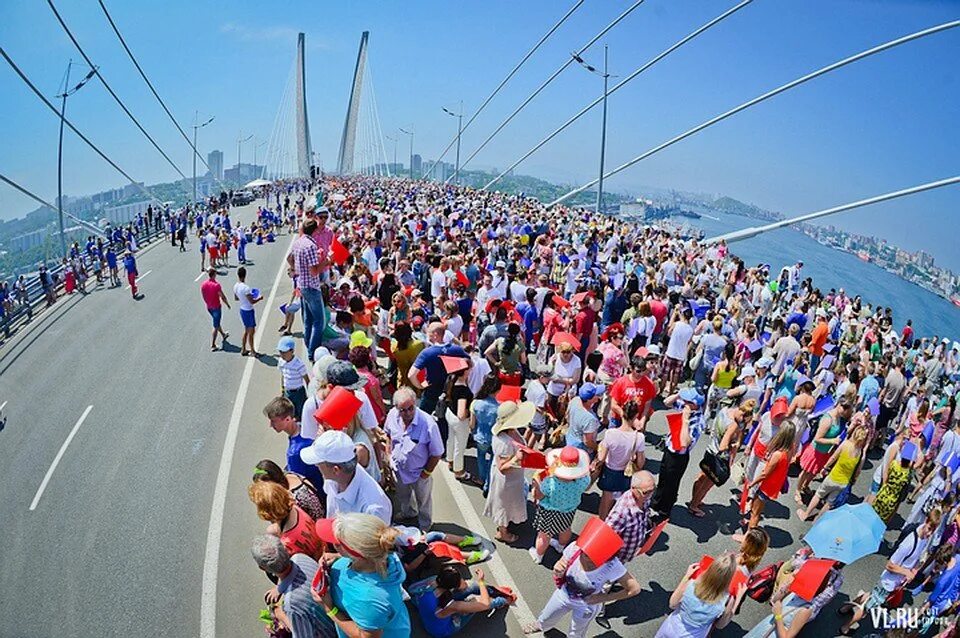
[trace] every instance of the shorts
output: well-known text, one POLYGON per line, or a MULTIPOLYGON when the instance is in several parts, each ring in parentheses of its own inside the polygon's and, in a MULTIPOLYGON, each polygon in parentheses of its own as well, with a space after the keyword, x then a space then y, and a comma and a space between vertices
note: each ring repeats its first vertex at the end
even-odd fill
POLYGON ((671 357, 667 356, 663 358, 662 369, 662 375, 667 382, 673 384, 679 380, 682 372, 684 361, 679 359, 675 359, 671 357))
POLYGON ((891 592, 885 589, 882 584, 878 583, 871 591, 863 607, 864 611, 884 605, 891 592))
POLYGON ((255 328, 256 325, 255 312, 254 310, 248 310, 240 309, 240 314, 242 322, 245 328, 255 328))
POLYGON ((217 329, 221 327, 222 309, 220 308, 207 308, 208 312, 212 318, 213 328, 217 329))
POLYGON ((553 536, 558 536, 570 529, 574 519, 576 511, 566 512, 561 512, 538 506, 534 518, 534 528, 538 531, 553 536))
POLYGON ((601 490, 611 492, 625 492, 630 489, 631 481, 631 477, 627 477, 624 470, 618 471, 605 466, 604 467, 598 482, 598 486, 601 490))
POLYGON ((832 481, 829 477, 824 479, 816 494, 822 503, 828 503, 834 499, 846 486, 832 481))
POLYGON ((871 482, 870 490, 870 494, 874 496, 878 494, 882 485, 881 482, 875 481, 871 482))
POLYGON ((212 260, 213 259, 217 259, 219 255, 219 251, 216 247, 211 247, 207 249, 212 260))

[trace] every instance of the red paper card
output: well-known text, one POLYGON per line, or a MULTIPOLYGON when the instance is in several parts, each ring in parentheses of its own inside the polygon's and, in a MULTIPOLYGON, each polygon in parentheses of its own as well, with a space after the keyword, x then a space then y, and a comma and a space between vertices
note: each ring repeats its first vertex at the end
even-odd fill
POLYGON ((349 250, 341 243, 337 237, 334 237, 330 248, 332 261, 338 265, 344 264, 347 260, 349 256, 349 250))
POLYGON ((668 424, 672 447, 677 451, 681 451, 685 448, 681 443, 681 433, 683 421, 683 414, 680 412, 674 412, 666 414, 666 419, 668 424))
POLYGON ((548 467, 545 454, 541 452, 525 446, 518 446, 518 449, 523 452, 521 460, 521 467, 527 469, 542 470, 548 467))
POLYGON ((670 519, 664 519, 652 530, 648 538, 637 554, 648 554, 652 549, 654 545, 668 523, 670 519))

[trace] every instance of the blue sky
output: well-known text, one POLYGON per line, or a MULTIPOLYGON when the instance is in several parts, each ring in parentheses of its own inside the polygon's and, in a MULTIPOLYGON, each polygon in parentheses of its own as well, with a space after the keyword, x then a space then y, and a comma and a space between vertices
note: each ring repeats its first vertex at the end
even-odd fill
MULTIPOLYGON (((269 138, 292 59, 298 30, 307 33, 307 84, 313 143, 326 168, 335 164, 360 32, 370 30, 370 65, 385 133, 402 126, 416 130, 415 152, 434 158, 455 133, 455 122, 440 111, 462 100, 469 115, 538 38, 567 10, 574 0, 457 2, 213 2, 104 0, 133 50, 182 125, 188 126, 195 110, 217 118, 200 136, 200 150, 223 149, 227 167, 235 163, 239 132, 269 138)), ((608 181, 611 189, 637 189, 646 185, 723 194, 795 215, 958 173, 960 166, 960 70, 960 28, 875 56, 771 100, 672 147, 608 181)), ((662 61, 610 98, 607 166, 614 166, 712 116, 809 71, 898 36, 960 17, 960 2, 941 0, 758 0, 662 61)), ((0 171, 45 197, 55 198, 57 121, 6 67, 0 70, 0 171)), ((190 151, 127 59, 95 1, 58 0, 58 9, 106 78, 185 173, 190 174, 190 151)), ((927 248, 943 263, 960 271, 960 254, 954 247, 960 220, 960 187, 834 217, 842 228, 884 236, 909 249, 927 248)), ((648 0, 583 57, 599 64, 604 42, 610 45, 611 72, 623 77, 687 33, 735 4, 733 0, 648 0)), ((626 0, 588 0, 540 49, 463 136, 464 157, 556 67, 631 3, 626 0)), ((44 2, 12 2, 0 7, 0 43, 48 96, 56 94, 68 58, 78 56, 44 2)), ((601 92, 599 79, 574 66, 568 69, 472 162, 477 167, 505 166, 601 92)), ((95 82, 69 101, 68 117, 134 177, 150 183, 177 176, 95 82)), ((516 170, 574 184, 596 177, 599 110, 587 115, 516 170)), ((68 133, 64 192, 82 194, 120 185, 124 179, 68 133)), ((16 217, 33 208, 28 199, 0 186, 0 218, 16 217)), ((249 142, 243 158, 253 159, 249 142)))

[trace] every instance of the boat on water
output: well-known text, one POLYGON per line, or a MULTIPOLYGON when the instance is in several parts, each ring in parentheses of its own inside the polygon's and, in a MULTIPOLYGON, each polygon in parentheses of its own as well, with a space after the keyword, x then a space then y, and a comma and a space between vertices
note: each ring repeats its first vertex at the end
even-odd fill
POLYGON ((954 296, 950 297, 950 300, 955 306, 960 307, 960 296, 954 296))
POLYGON ((867 252, 863 251, 860 251, 856 253, 859 258, 863 261, 867 262, 871 262, 872 261, 871 257, 867 252))

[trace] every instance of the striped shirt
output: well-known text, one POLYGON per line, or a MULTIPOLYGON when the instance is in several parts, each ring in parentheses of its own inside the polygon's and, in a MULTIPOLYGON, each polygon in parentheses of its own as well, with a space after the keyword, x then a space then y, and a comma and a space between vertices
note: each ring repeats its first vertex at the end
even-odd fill
POLYGON ((318 275, 311 273, 311 267, 316 266, 320 263, 318 248, 314 240, 309 236, 304 235, 294 241, 291 250, 293 257, 295 271, 300 289, 308 288, 317 290, 321 290, 321 281, 318 275))
POLYGON ((291 571, 278 583, 277 588, 283 596, 283 609, 289 621, 293 638, 334 638, 337 634, 332 620, 327 617, 323 608, 314 601, 309 590, 318 567, 318 563, 305 554, 293 554, 291 558, 291 571))
POLYGON ((304 387, 304 376, 308 374, 306 366, 297 356, 293 356, 290 361, 285 361, 280 359, 278 366, 282 375, 283 387, 286 390, 294 390, 304 387))

